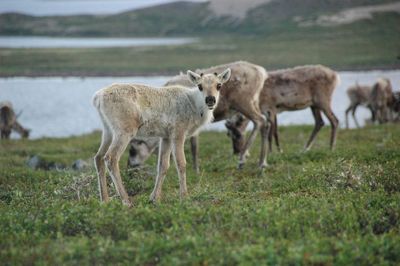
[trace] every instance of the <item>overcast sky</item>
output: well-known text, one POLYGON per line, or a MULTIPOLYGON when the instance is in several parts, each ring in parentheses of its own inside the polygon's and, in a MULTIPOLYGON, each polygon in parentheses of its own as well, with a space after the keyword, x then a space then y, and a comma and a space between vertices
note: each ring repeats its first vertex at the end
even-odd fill
MULTIPOLYGON (((113 14, 137 8, 149 6, 162 3, 172 2, 175 0, 0 0, 0 13, 15 12, 39 16, 50 15, 60 15, 83 14, 113 14)), ((195 1, 205 1, 203 0, 192 0, 195 1)))

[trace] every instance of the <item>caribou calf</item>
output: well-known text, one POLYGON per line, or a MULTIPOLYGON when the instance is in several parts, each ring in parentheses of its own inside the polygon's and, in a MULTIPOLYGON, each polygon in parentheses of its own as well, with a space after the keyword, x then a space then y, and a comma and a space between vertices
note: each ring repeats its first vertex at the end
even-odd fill
POLYGON ((359 128, 359 124, 355 116, 355 113, 358 106, 363 105, 361 106, 365 106, 370 110, 372 115, 371 120, 375 122, 375 113, 371 105, 371 97, 372 87, 368 86, 361 86, 357 83, 356 85, 351 87, 347 89, 347 94, 350 100, 350 104, 348 108, 347 108, 345 112, 346 124, 346 128, 350 127, 349 126, 348 119, 348 113, 351 111, 354 120, 357 128, 359 128))
POLYGON ((131 202, 122 183, 119 167, 119 160, 131 139, 135 137, 160 137, 157 175, 154 189, 149 199, 153 202, 160 200, 162 184, 169 166, 171 149, 174 158, 179 178, 181 199, 187 195, 186 176, 186 161, 184 151, 185 137, 195 135, 200 127, 212 120, 212 112, 217 105, 222 84, 228 81, 232 71, 228 68, 220 74, 198 74, 191 71, 187 72, 189 80, 199 88, 191 89, 180 86, 173 86, 161 88, 154 88, 149 86, 134 84, 114 84, 95 93, 93 103, 97 109, 103 124, 102 141, 99 150, 94 159, 98 177, 100 194, 100 200, 109 201, 106 179, 106 165, 117 191, 125 205, 131 206, 131 202))
POLYGON ((22 126, 17 120, 18 116, 15 113, 12 105, 11 102, 7 101, 2 101, 4 102, 0 102, 0 130, 1 138, 4 139, 9 139, 12 130, 14 130, 21 135, 22 138, 28 138, 29 136, 30 130, 23 127, 22 126))

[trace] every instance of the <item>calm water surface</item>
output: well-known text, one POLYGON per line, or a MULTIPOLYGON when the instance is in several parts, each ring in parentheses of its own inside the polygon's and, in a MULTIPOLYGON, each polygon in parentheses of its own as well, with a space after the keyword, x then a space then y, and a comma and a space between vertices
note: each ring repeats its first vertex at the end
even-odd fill
POLYGON ((0 36, 0 48, 83 48, 116 47, 154 46, 181 45, 192 43, 198 40, 195 38, 83 38, 61 37, 50 37, 28 36, 0 36))
MULTIPOLYGON (((91 101, 94 92, 114 82, 141 83, 157 86, 163 85, 170 77, 139 77, 125 78, 117 77, 63 78, 59 77, 45 78, 0 78, 0 101, 8 100, 13 103, 17 113, 22 111, 19 121, 26 127, 32 129, 32 138, 49 137, 63 137, 88 133, 101 128, 101 123, 91 101)), ((357 81, 361 84, 371 85, 380 77, 386 77, 390 79, 395 90, 400 90, 400 70, 388 71, 348 72, 339 72, 341 83, 336 89, 333 96, 333 109, 340 121, 342 126, 344 125, 344 113, 349 103, 346 93, 346 89, 357 81)), ((301 111, 285 112, 278 115, 278 121, 280 125, 301 124, 313 124, 314 122, 310 109, 306 109, 301 111)), ((363 124, 365 119, 370 118, 370 112, 361 106, 357 111, 358 120, 363 124)), ((225 130, 223 122, 218 122, 205 127, 206 130, 225 130)), ((350 125, 354 128, 354 122, 350 118, 350 125)))

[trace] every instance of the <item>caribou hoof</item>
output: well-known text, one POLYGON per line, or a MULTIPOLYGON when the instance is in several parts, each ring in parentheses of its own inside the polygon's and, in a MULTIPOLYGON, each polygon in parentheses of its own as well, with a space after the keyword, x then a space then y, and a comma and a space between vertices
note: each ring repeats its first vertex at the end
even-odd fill
POLYGON ((188 193, 187 189, 183 189, 185 190, 180 191, 180 199, 182 200, 186 198, 187 198, 188 194, 188 193))
POLYGON ((102 196, 101 194, 100 199, 101 203, 106 203, 110 202, 110 197, 107 195, 102 196))
POLYGON ((160 195, 155 195, 157 194, 153 192, 153 194, 152 192, 149 198, 149 202, 155 204, 159 202, 160 200, 160 195))
POLYGON ((131 208, 133 205, 131 201, 129 200, 124 200, 122 201, 123 205, 128 206, 126 207, 131 208))
POLYGON ((149 199, 149 203, 151 204, 155 204, 154 205, 158 203, 160 201, 154 198, 150 197, 149 199))
POLYGON ((244 163, 242 162, 241 161, 238 165, 237 169, 240 170, 242 170, 244 166, 244 163))
POLYGON ((265 162, 263 162, 263 163, 259 165, 260 170, 261 169, 264 169, 268 167, 268 164, 265 162))

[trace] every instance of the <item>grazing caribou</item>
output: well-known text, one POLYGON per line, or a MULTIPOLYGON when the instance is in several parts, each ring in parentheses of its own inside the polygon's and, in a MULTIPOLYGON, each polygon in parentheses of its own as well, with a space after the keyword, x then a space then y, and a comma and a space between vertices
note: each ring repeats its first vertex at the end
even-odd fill
POLYGON ((18 116, 15 113, 12 105, 11 102, 7 101, 2 101, 4 102, 0 102, 0 129, 1 139, 9 139, 11 133, 13 129, 14 130, 21 135, 22 138, 28 138, 29 136, 30 131, 29 129, 25 129, 17 120, 18 116))
POLYGON ((123 185, 119 168, 119 161, 121 156, 132 138, 137 137, 160 137, 160 143, 157 175, 154 189, 149 199, 153 202, 160 200, 162 184, 169 166, 171 150, 175 161, 179 178, 181 199, 187 195, 186 176, 186 161, 184 151, 185 138, 196 134, 200 127, 212 120, 213 111, 216 107, 219 99, 221 86, 229 80, 231 75, 231 69, 227 68, 219 74, 208 74, 200 75, 191 71, 187 72, 189 80, 199 88, 192 89, 178 85, 159 88, 135 84, 115 84, 97 91, 93 98, 93 103, 99 113, 103 126, 102 141, 99 149, 94 159, 99 183, 100 197, 101 201, 109 201, 106 178, 106 166, 109 171, 117 191, 125 205, 131 206, 131 202, 123 185))
MULTIPOLYGON (((135 167, 140 167, 150 156, 152 154, 156 152, 159 144, 159 138, 153 138, 140 139, 136 138, 132 139, 129 145, 129 151, 128 164, 127 162, 128 167, 137 168, 135 167)), ((191 139, 193 138, 192 136, 191 139)))
POLYGON ((397 91, 393 93, 394 102, 392 108, 393 111, 396 116, 395 116, 393 121, 400 121, 400 91, 397 91))
POLYGON ((373 85, 371 95, 371 106, 374 111, 376 118, 380 124, 393 120, 392 107, 395 101, 392 90, 392 86, 389 80, 385 78, 381 78, 373 85))
POLYGON ((239 154, 243 148, 244 142, 244 133, 250 121, 242 115, 238 113, 227 119, 225 123, 225 127, 227 128, 227 134, 232 140, 233 155, 234 154, 239 154))
MULTIPOLYGON (((330 142, 331 149, 335 148, 336 137, 336 133, 338 125, 338 121, 331 108, 332 94, 339 80, 338 75, 332 70, 324 66, 317 65, 295 67, 291 69, 278 70, 270 72, 267 80, 265 81, 263 89, 260 95, 260 108, 265 115, 269 117, 270 128, 268 133, 263 133, 268 135, 270 151, 273 134, 278 150, 280 150, 276 119, 277 114, 284 111, 295 111, 310 107, 315 120, 315 127, 310 137, 305 146, 305 151, 310 149, 318 132, 324 124, 321 114, 321 111, 326 115, 332 126, 330 142)), ((241 136, 245 128, 246 121, 239 122, 232 120, 226 123, 230 135, 235 149, 240 149, 242 145, 243 139, 241 136)), ((237 115, 234 119, 238 119, 237 115)))
MULTIPOLYGON (((265 127, 265 118, 261 113, 259 107, 258 99, 263 86, 264 81, 268 75, 263 67, 242 61, 231 63, 208 68, 195 71, 198 73, 209 73, 220 72, 221 70, 229 67, 232 71, 231 78, 221 88, 220 94, 221 94, 220 100, 213 113, 214 117, 214 121, 219 121, 227 118, 231 116, 232 112, 240 112, 254 123, 254 127, 248 139, 243 145, 239 159, 239 169, 243 166, 250 147, 256 136, 258 130, 265 127)), ((144 142, 131 141, 130 153, 131 155, 128 161, 128 165, 141 165, 150 155, 155 149, 157 144, 152 140, 144 142)), ((193 160, 193 167, 198 172, 198 137, 194 135, 191 139, 191 148, 193 160)), ((190 81, 186 75, 181 74, 169 80, 166 85, 175 85, 190 86, 190 81)), ((262 146, 259 162, 259 166, 263 168, 266 164, 263 148, 267 142, 266 137, 262 146)))
POLYGON ((372 107, 371 102, 371 97, 372 87, 368 86, 360 86, 357 82, 356 85, 348 88, 347 90, 347 94, 350 100, 350 104, 348 108, 346 109, 345 114, 346 124, 346 128, 350 127, 349 126, 348 119, 348 114, 351 110, 354 121, 358 129, 360 127, 355 115, 356 110, 359 105, 364 106, 371 110, 371 120, 375 122, 375 113, 372 107))

